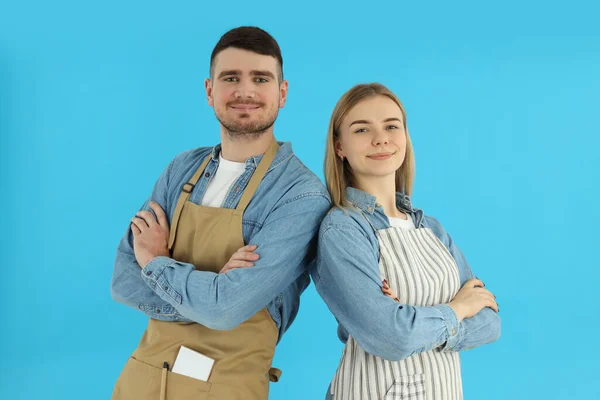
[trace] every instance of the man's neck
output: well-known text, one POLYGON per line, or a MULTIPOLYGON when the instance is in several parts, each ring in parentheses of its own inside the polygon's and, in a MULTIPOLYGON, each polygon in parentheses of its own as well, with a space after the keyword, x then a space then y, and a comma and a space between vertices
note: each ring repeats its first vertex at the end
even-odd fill
POLYGON ((235 162, 245 162, 248 158, 264 154, 268 149, 273 140, 273 130, 269 130, 256 137, 257 136, 240 137, 233 139, 226 133, 222 131, 221 134, 221 155, 224 159, 235 162))

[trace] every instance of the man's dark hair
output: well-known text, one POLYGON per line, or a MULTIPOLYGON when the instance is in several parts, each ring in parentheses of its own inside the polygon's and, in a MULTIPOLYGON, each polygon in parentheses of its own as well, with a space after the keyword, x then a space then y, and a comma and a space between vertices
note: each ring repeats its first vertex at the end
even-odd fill
POLYGON ((224 34, 217 43, 212 52, 210 62, 210 75, 212 79, 214 71, 214 61, 217 55, 222 51, 231 47, 249 51, 263 55, 272 56, 278 61, 279 65, 278 78, 280 82, 283 81, 283 61, 279 45, 275 39, 267 32, 257 27, 247 26, 243 26, 232 29, 224 34))

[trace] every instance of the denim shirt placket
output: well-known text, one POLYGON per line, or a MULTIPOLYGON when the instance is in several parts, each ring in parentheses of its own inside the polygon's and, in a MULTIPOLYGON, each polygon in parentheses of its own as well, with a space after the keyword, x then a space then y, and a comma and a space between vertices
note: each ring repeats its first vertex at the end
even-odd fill
MULTIPOLYGON (((233 208, 241 198, 241 192, 237 189, 245 187, 251 178, 256 167, 257 162, 252 158, 246 161, 246 169, 236 182, 230 189, 226 196, 225 200, 223 204, 223 208, 233 208)), ((189 202, 190 201, 196 204, 201 204, 202 199, 206 191, 218 168, 219 162, 218 160, 212 159, 208 164, 204 172, 190 196, 189 202)))
POLYGON ((229 190, 226 196, 223 204, 223 208, 234 208, 237 204, 241 198, 242 192, 239 190, 246 187, 254 172, 257 166, 257 162, 254 157, 253 157, 246 161, 246 165, 245 170, 235 183, 229 190))
POLYGON ((215 161, 213 158, 207 165, 203 174, 200 178, 189 197, 189 201, 196 204, 200 204, 209 184, 213 177, 218 167, 218 159, 215 161))

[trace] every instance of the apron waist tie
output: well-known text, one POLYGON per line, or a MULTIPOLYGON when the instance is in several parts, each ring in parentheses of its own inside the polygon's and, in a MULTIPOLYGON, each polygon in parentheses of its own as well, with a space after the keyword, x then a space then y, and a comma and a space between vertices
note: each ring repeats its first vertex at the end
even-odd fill
POLYGON ((282 371, 276 368, 270 368, 269 371, 269 378, 271 382, 278 382, 281 376, 282 372, 282 371))

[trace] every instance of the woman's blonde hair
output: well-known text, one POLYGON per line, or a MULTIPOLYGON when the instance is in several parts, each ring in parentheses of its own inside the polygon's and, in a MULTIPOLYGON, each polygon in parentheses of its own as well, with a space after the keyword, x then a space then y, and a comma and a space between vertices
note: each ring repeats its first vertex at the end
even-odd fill
POLYGON ((406 152, 404 162, 396 172, 396 192, 401 192, 409 196, 411 195, 414 178, 415 163, 412 145, 407 127, 406 114, 403 105, 396 95, 383 85, 378 83, 369 83, 354 86, 343 95, 336 105, 331 117, 328 131, 324 167, 325 180, 331 196, 333 207, 351 207, 346 198, 346 188, 353 185, 353 173, 347 160, 342 161, 336 156, 335 145, 339 139, 341 123, 350 110, 363 100, 378 96, 386 96, 395 102, 399 107, 402 113, 404 129, 406 133, 406 152))

